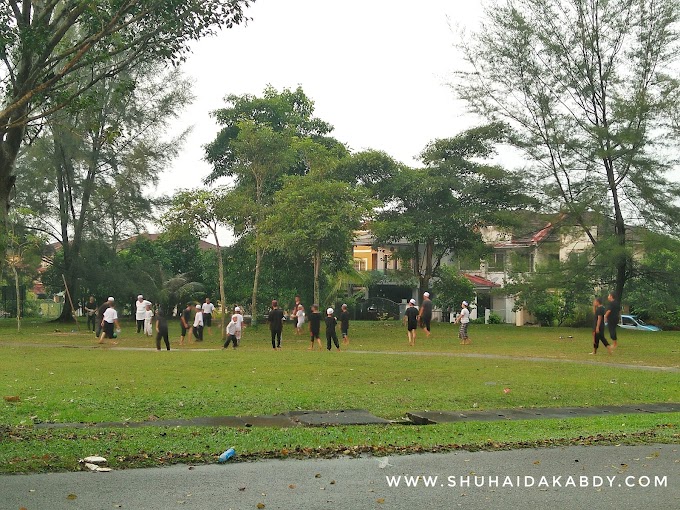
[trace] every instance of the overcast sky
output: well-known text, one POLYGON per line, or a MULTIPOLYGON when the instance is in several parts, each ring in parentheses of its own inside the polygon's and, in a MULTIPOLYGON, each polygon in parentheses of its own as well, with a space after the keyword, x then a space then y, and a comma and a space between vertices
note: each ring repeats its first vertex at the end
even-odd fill
POLYGON ((158 193, 171 193, 179 188, 196 187, 211 170, 204 161, 202 146, 214 138, 218 129, 208 113, 225 105, 223 99, 228 94, 260 94, 268 83, 279 89, 301 87, 315 103, 316 115, 335 126, 334 136, 356 151, 369 148, 383 150, 402 162, 416 164, 413 158, 434 138, 449 137, 476 123, 448 86, 453 71, 462 64, 454 46, 458 27, 475 27, 482 12, 482 1, 422 0, 417 2, 401 0, 257 0, 246 12, 253 19, 245 26, 223 31, 217 36, 201 40, 193 46, 193 53, 182 69, 194 82, 195 102, 184 113, 176 124, 178 132, 189 126, 193 128, 181 156, 163 176, 158 193))

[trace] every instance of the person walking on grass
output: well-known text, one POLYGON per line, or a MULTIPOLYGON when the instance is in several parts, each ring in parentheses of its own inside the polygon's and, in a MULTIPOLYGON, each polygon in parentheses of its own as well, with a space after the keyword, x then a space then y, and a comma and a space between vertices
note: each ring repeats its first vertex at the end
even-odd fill
POLYGON ((409 302, 409 306, 406 308, 404 316, 404 322, 407 327, 407 333, 409 344, 409 346, 415 346, 416 336, 418 325, 418 320, 419 312, 416 306, 416 300, 412 298, 409 302))
POLYGON ((88 302, 84 305, 83 309, 87 317, 87 330, 94 332, 96 331, 96 314, 98 308, 96 304, 95 297, 91 295, 88 302))
POLYGON ((226 328, 227 337, 223 347, 223 349, 227 349, 232 342, 233 346, 233 349, 236 349, 238 344, 237 336, 236 332, 240 329, 239 324, 239 320, 236 314, 234 314, 226 328))
POLYGON ((138 295, 135 305, 135 316, 137 324, 137 333, 139 334, 144 328, 145 318, 146 314, 147 306, 151 304, 149 301, 145 300, 142 294, 138 295))
POLYGON ((146 305, 144 325, 144 334, 147 336, 153 336, 153 331, 152 324, 154 315, 152 309, 151 303, 146 305))
POLYGON ((333 316, 334 312, 333 308, 328 308, 326 312, 325 325, 326 323, 326 336, 327 350, 331 352, 331 341, 335 344, 337 351, 340 351, 340 347, 336 331, 337 319, 333 316))
POLYGON ((201 305, 196 305, 196 313, 194 318, 193 327, 193 332, 195 339, 199 342, 203 341, 203 334, 204 328, 203 315, 201 305))
POLYGON ((191 303, 187 303, 186 307, 182 312, 180 316, 181 327, 180 346, 184 345, 184 340, 189 332, 189 339, 187 339, 187 344, 190 340, 191 332, 190 333, 191 325, 191 317, 192 307, 191 303))
POLYGON ((99 338, 99 344, 105 344, 105 338, 111 340, 111 345, 115 345, 118 343, 112 340, 115 338, 114 329, 114 325, 116 330, 120 331, 120 325, 119 325, 117 312, 115 308, 113 296, 108 298, 108 308, 104 311, 101 324, 102 332, 99 338))
POLYGON ((296 335, 301 335, 303 326, 305 321, 305 313, 304 308, 302 304, 298 305, 297 310, 295 313, 296 321, 296 335))
POLYGON ((608 306, 604 318, 609 332, 610 338, 612 341, 612 349, 616 349, 618 345, 617 342, 617 333, 616 328, 619 322, 621 307, 616 295, 614 292, 610 292, 608 296, 608 306))
POLYGON ((609 344, 605 337, 604 328, 605 330, 605 308, 602 304, 602 301, 599 297, 594 299, 593 304, 594 319, 593 338, 593 351, 589 354, 596 355, 600 341, 605 346, 611 355, 613 348, 609 344))
POLYGON ((157 351, 161 351, 161 339, 163 339, 167 351, 171 350, 170 349, 169 336, 169 330, 167 318, 159 310, 156 314, 156 347, 157 351))
POLYGON ((298 306, 302 305, 300 296, 296 295, 294 298, 294 304, 290 310, 290 314, 286 313, 283 315, 290 318, 293 329, 297 329, 297 316, 298 306))
POLYGON ((272 300, 272 308, 268 315, 268 320, 270 328, 272 348, 276 350, 281 350, 281 341, 283 325, 283 321, 285 320, 283 311, 278 306, 278 300, 272 300))
POLYGON ((347 304, 342 304, 341 309, 340 318, 339 316, 341 327, 341 334, 343 341, 343 345, 349 345, 349 340, 348 333, 350 317, 347 304))
POLYGON ((96 337, 99 338, 102 332, 102 321, 104 313, 109 307, 111 302, 113 302, 113 298, 109 296, 108 300, 103 303, 98 308, 96 314, 97 326, 95 333, 96 337))
POLYGON ((241 308, 239 306, 235 306, 234 310, 234 314, 232 316, 232 321, 235 316, 237 320, 237 326, 235 335, 237 340, 236 346, 240 346, 241 341, 243 332, 243 329, 245 329, 244 318, 241 312, 241 308))
POLYGON ((320 350, 323 349, 320 337, 320 328, 322 317, 319 311, 319 305, 313 304, 311 308, 311 312, 309 316, 309 328, 310 334, 311 344, 308 350, 313 350, 315 339, 318 344, 320 350))
POLYGON ((470 312, 468 308, 469 305, 467 301, 463 301, 461 305, 461 310, 460 315, 456 318, 456 323, 460 323, 459 332, 460 345, 467 345, 471 344, 468 334, 468 327, 470 320, 470 312))
POLYGON ((428 338, 430 337, 431 333, 431 324, 433 308, 433 304, 430 298, 429 292, 425 292, 423 295, 423 300, 420 308, 419 315, 422 328, 428 338))
POLYGON ((202 304, 202 309, 204 326, 208 328, 208 333, 211 337, 212 333, 212 320, 213 314, 215 307, 211 302, 210 298, 206 297, 203 306, 202 304))

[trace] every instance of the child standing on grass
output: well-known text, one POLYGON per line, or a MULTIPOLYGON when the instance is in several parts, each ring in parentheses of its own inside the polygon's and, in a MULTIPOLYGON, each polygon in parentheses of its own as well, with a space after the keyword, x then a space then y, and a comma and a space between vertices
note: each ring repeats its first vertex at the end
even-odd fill
POLYGON ((593 351, 589 354, 596 355, 600 341, 605 346, 611 355, 613 348, 609 344, 605 337, 604 329, 605 327, 605 316, 606 312, 601 300, 599 297, 594 299, 593 304, 594 319, 593 340, 593 351))
POLYGON ((325 319, 326 329, 327 350, 330 351, 331 349, 331 340, 335 345, 338 352, 340 349, 339 343, 336 331, 337 319, 333 315, 334 311, 333 308, 327 308, 327 315, 325 319))
POLYGON ((404 317, 404 321, 407 326, 407 333, 409 344, 409 346, 415 346, 416 335, 418 326, 418 320, 419 312, 414 298, 409 301, 409 305, 405 311, 404 317))
POLYGON ((169 335, 169 331, 167 319, 159 311, 156 315, 156 328, 157 332, 156 337, 156 347, 157 351, 161 351, 161 339, 163 339, 168 352, 170 350, 169 335))
POLYGON ((456 320, 457 323, 460 323, 459 333, 460 343, 462 345, 468 345, 472 343, 468 336, 468 327, 470 320, 470 314, 467 301, 463 301, 461 305, 462 306, 460 314, 456 320))
POLYGON ((153 334, 152 324, 153 316, 154 315, 151 307, 151 303, 146 305, 146 310, 144 314, 144 334, 147 336, 152 336, 153 334))
POLYGON ((297 310, 295 314, 297 322, 296 327, 296 333, 297 335, 301 335, 303 326, 305 321, 305 313, 304 308, 302 304, 298 305, 297 310))
POLYGON ((318 344, 320 349, 322 349, 322 344, 320 338, 320 326, 322 317, 319 311, 319 307, 317 304, 313 304, 311 308, 311 312, 309 318, 309 327, 311 340, 311 344, 308 350, 313 350, 315 339, 318 344))
POLYGON ((239 319, 235 313, 226 328, 227 338, 224 344, 223 348, 226 350, 231 342, 233 345, 233 349, 237 349, 237 338, 236 334, 239 329, 239 319))
POLYGON ((349 341, 348 332, 349 327, 350 315, 348 311, 348 305, 344 303, 341 307, 340 321, 341 325, 341 333, 343 340, 343 345, 349 345, 349 341))
POLYGON ((203 341, 203 330, 204 326, 202 309, 201 305, 196 305, 196 314, 194 319, 193 328, 193 333, 197 341, 203 341))

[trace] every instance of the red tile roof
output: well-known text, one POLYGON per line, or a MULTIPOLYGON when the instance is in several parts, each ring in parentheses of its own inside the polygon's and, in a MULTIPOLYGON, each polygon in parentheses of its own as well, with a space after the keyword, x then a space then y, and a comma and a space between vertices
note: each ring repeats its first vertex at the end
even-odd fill
POLYGON ((462 275, 469 280, 474 285, 478 287, 487 287, 491 288, 496 287, 500 287, 500 285, 492 281, 479 276, 468 274, 466 273, 462 275))

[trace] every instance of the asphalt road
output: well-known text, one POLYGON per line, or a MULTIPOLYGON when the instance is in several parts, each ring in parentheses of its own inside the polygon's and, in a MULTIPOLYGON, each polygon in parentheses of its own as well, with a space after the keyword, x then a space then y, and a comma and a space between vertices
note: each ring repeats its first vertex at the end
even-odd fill
POLYGON ((613 508, 644 508, 676 510, 680 507, 680 445, 647 445, 643 446, 595 446, 489 452, 409 455, 380 459, 368 457, 356 459, 266 461, 190 467, 186 465, 163 468, 116 471, 108 473, 81 472, 28 475, 0 476, 0 508, 13 510, 112 509, 156 510, 175 509, 257 509, 261 503, 264 509, 349 509, 475 509, 518 508, 587 510, 613 508), (408 487, 404 475, 420 476, 417 487, 408 487), (394 483, 398 478, 399 488, 389 487, 387 476, 394 483))

